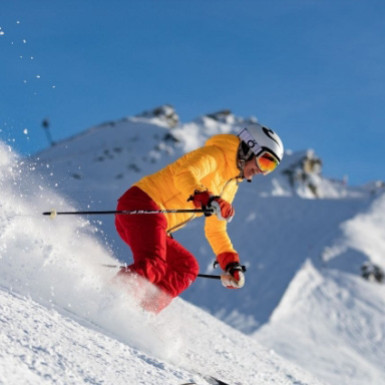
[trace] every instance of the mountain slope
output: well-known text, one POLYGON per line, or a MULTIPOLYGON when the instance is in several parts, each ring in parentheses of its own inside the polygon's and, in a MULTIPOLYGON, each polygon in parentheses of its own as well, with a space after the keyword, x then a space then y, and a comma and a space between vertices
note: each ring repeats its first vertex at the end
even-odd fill
POLYGON ((310 260, 306 261, 292 281, 281 302, 274 311, 269 323, 255 333, 257 339, 284 356, 306 367, 329 383, 338 383, 343 379, 351 384, 374 384, 385 383, 385 376, 383 365, 385 354, 383 347, 385 336, 385 286, 374 282, 369 282, 357 277, 357 272, 368 257, 380 266, 384 266, 385 245, 384 236, 385 220, 383 214, 385 207, 385 194, 381 194, 376 197, 368 208, 340 225, 340 233, 330 245, 324 248, 321 258, 323 262, 316 268, 310 260), (310 353, 319 363, 314 367, 306 358, 310 353), (293 337, 297 343, 292 343, 293 337))

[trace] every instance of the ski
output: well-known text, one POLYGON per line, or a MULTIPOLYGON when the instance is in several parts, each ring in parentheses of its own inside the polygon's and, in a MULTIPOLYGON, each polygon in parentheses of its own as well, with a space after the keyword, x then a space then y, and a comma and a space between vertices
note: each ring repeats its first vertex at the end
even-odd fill
POLYGON ((214 377, 210 376, 203 376, 204 379, 211 385, 229 385, 229 384, 218 379, 214 377))
MULTIPOLYGON (((214 377, 210 376, 203 375, 199 374, 208 384, 213 385, 231 385, 218 379, 214 377)), ((182 385, 199 385, 195 382, 189 382, 181 384, 182 385)))

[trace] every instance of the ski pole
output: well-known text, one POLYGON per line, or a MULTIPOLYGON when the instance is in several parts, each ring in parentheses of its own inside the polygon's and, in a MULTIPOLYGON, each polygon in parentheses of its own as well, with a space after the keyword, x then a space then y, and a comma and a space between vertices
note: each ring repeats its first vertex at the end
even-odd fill
POLYGON ((118 210, 96 211, 58 211, 54 210, 44 212, 41 214, 54 218, 58 215, 104 215, 108 214, 121 215, 135 215, 158 214, 181 213, 197 213, 212 214, 214 210, 210 209, 172 209, 150 210, 118 210))
POLYGON ((221 278, 221 276, 219 275, 213 275, 203 274, 199 274, 196 276, 203 278, 213 279, 220 280, 221 278))
MULTIPOLYGON (((203 278, 213 279, 220 280, 221 278, 221 276, 219 275, 213 275, 203 274, 199 274, 196 276, 203 278)), ((122 268, 126 266, 122 266, 111 264, 102 264, 102 266, 112 268, 122 268)))

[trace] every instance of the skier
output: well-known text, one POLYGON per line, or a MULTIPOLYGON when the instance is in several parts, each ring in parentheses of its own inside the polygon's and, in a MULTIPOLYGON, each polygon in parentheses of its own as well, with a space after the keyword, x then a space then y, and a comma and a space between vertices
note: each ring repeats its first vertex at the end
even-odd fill
MULTIPOLYGON (((257 123, 254 123, 237 134, 222 134, 211 137, 204 146, 186 154, 161 170, 138 181, 119 198, 117 210, 153 210, 181 208, 211 210, 215 215, 205 214, 205 235, 216 256, 216 261, 224 272, 221 276, 222 283, 225 287, 235 289, 243 287, 245 282, 244 269, 227 233, 227 223, 231 221, 235 212, 232 203, 240 182, 246 180, 250 183, 254 175, 261 174, 265 175, 273 171, 281 161, 284 151, 282 142, 275 132, 257 123)), ((121 268, 116 277, 120 280, 142 277, 157 287, 157 292, 146 297, 142 296, 142 306, 148 310, 158 313, 191 284, 196 278, 199 271, 198 263, 194 256, 172 237, 172 233, 179 229, 194 218, 204 214, 171 213, 171 214, 139 215, 116 215, 115 222, 118 233, 131 248, 134 260, 133 264, 121 268)))

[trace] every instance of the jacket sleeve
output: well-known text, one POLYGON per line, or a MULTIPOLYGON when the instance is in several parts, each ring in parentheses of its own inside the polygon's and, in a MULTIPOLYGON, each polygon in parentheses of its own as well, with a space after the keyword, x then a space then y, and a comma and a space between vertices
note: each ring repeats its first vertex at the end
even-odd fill
POLYGON ((185 194, 186 200, 196 190, 201 191, 206 190, 207 186, 202 185, 201 180, 208 175, 218 170, 218 163, 224 161, 222 152, 214 146, 207 146, 191 152, 179 159, 176 164, 173 171, 175 183, 178 190, 185 194))
MULTIPOLYGON (((216 256, 222 253, 236 253, 229 236, 227 232, 227 226, 228 222, 224 220, 220 220, 214 215, 206 218, 205 225, 205 233, 206 237, 212 248, 216 256)), ((228 186, 225 192, 222 196, 223 199, 232 204, 236 193, 238 189, 238 185, 236 181, 233 181, 231 185, 228 186)))
POLYGON ((227 222, 223 220, 220 220, 214 215, 206 218, 205 223, 205 234, 208 241, 213 251, 216 256, 224 252, 232 252, 236 253, 231 241, 227 233, 227 222))

